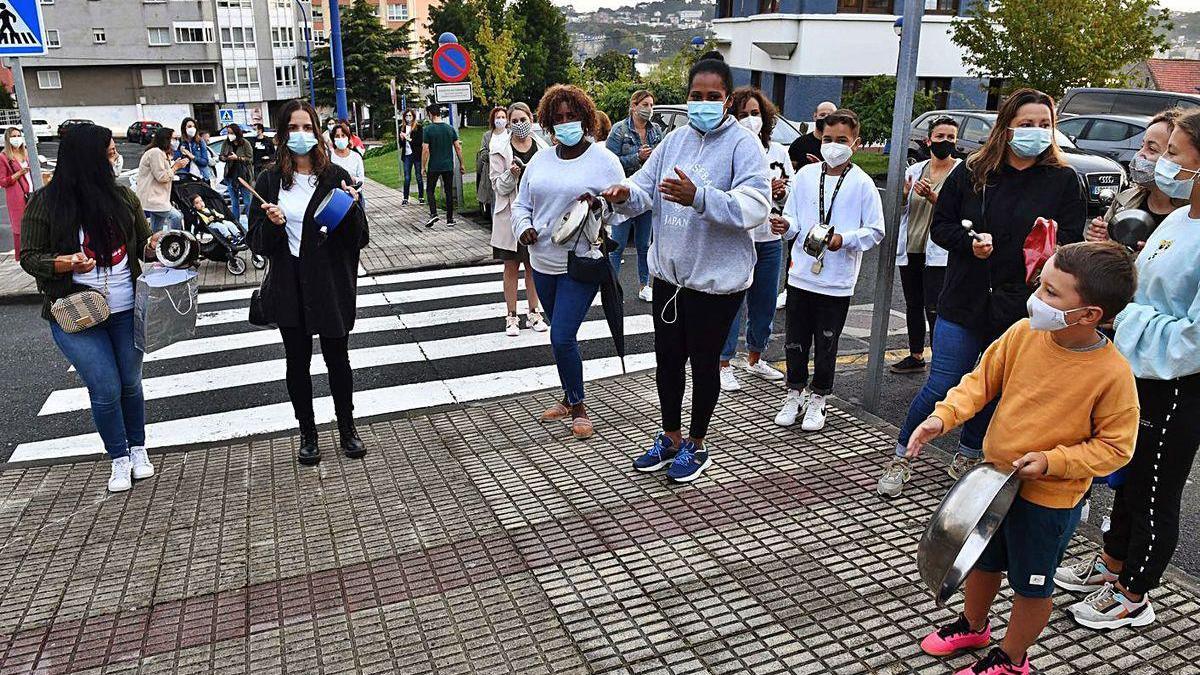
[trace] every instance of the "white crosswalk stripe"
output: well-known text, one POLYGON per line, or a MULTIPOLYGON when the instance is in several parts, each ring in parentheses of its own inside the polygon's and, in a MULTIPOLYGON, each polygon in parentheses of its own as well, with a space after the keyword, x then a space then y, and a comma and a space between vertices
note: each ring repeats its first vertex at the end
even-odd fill
MULTIPOLYGON (((501 267, 490 266, 361 277, 358 300, 359 316, 350 340, 350 360, 356 376, 355 415, 362 418, 560 387, 550 348, 550 334, 523 329, 517 338, 504 335, 501 267)), ((218 442, 295 429, 296 422, 284 383, 286 368, 279 331, 256 328, 245 322, 251 288, 201 293, 196 336, 145 356, 143 370, 148 448, 159 449, 218 442)), ((76 377, 75 385, 48 392, 35 421, 11 455, 9 462, 83 459, 103 455, 104 448, 91 420, 89 394, 76 377)), ((622 370, 597 298, 579 332, 586 380, 619 374, 622 370)), ((654 366, 651 315, 635 313, 625 317, 628 352, 624 366, 630 372, 654 366)), ((325 382, 326 366, 318 353, 311 362, 318 425, 336 419, 325 382)), ((518 306, 523 313, 526 303, 523 297, 518 306)))

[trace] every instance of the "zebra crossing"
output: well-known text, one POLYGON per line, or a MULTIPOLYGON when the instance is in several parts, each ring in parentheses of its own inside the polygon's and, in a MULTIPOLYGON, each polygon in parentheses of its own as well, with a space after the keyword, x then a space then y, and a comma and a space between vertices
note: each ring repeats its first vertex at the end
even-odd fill
MULTIPOLYGON (((484 266, 361 277, 358 290, 358 316, 349 343, 351 364, 355 372, 355 416, 362 418, 490 399, 560 386, 547 334, 523 329, 518 337, 505 336, 501 265, 484 266)), ((200 293, 196 336, 145 356, 143 374, 149 449, 188 447, 292 430, 297 426, 285 388, 285 361, 279 331, 256 328, 246 321, 251 288, 200 293)), ((9 462, 88 460, 103 454, 103 446, 92 422, 87 391, 73 374, 46 394, 36 418, 23 426, 9 462)), ((586 379, 593 380, 622 372, 597 298, 579 332, 586 379)), ((626 372, 653 367, 653 326, 647 303, 626 302, 626 372)), ((315 354, 311 368, 318 425, 335 420, 323 360, 315 354)), ((521 280, 519 311, 527 306, 521 280)))

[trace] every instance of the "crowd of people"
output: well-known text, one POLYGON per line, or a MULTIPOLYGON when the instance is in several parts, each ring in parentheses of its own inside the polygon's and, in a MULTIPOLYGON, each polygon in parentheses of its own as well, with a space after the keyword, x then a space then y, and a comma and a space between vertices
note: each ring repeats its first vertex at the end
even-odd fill
MULTIPOLYGON (((928 158, 906 170, 897 255, 908 320, 908 354, 892 366, 894 373, 928 373, 878 479, 877 492, 889 499, 901 495, 926 444, 957 427, 964 428, 947 472, 957 480, 982 461, 1014 471, 1023 481, 1018 498, 966 580, 964 612, 920 642, 927 654, 947 655, 991 645, 990 612, 1005 573, 1015 595, 1004 640, 962 673, 1001 675, 1030 672, 1029 650, 1048 623, 1055 586, 1088 594, 1068 608, 1079 623, 1098 629, 1153 623, 1151 597, 1177 545, 1182 492, 1200 440, 1200 278, 1200 112, 1167 111, 1155 118, 1129 171, 1133 186, 1118 195, 1109 213, 1088 223, 1084 190, 1057 147, 1055 102, 1045 93, 1021 88, 1003 100, 987 142, 969 157, 956 156, 957 124, 947 116, 929 122, 928 158), (1090 487, 1098 479, 1117 487, 1103 551, 1078 562, 1061 564, 1090 487), (1147 210, 1159 225, 1133 248, 1108 240, 1107 220, 1128 207, 1147 210), (1024 245, 1035 225, 1056 231, 1058 249, 1031 261, 1024 245)), ((505 333, 519 335, 518 282, 524 274, 527 303, 524 328, 548 334, 563 394, 539 419, 568 425, 577 440, 593 436, 578 333, 607 274, 617 274, 629 239, 636 249, 639 296, 652 306, 660 427, 647 435, 630 469, 685 483, 699 479, 723 451, 706 443, 721 394, 741 389, 733 369, 745 314, 746 373, 785 384, 775 424, 814 433, 829 424, 838 346, 865 253, 882 241, 887 228, 876 183, 852 159, 862 145, 856 112, 823 102, 813 114, 814 126, 787 149, 770 140, 779 113, 757 87, 735 87, 731 70, 716 52, 703 55, 688 72, 688 124, 667 134, 653 124, 653 94, 633 92, 626 117, 609 126, 585 91, 567 84, 550 87, 534 109, 520 102, 491 110, 480 156, 492 226, 493 255, 504 263, 505 333), (783 275, 786 374, 765 363, 783 275), (600 234, 555 236, 565 213, 582 202, 600 234), (690 409, 683 423, 690 364, 690 409)), ((101 291, 113 313, 106 323, 76 334, 49 323, 53 338, 88 385, 96 426, 113 461, 113 491, 154 472, 146 453, 139 359, 130 341, 133 280, 162 228, 176 221, 163 197, 176 171, 212 181, 213 155, 191 119, 156 134, 139 167, 138 196, 114 183, 108 130, 86 124, 64 141, 57 178, 26 204, 20 262, 38 281, 49 320, 51 303, 83 288, 101 291)), ((354 324, 358 256, 369 239, 365 213, 359 207, 322 243, 310 206, 338 188, 358 199, 363 167, 347 125, 325 126, 309 104, 295 100, 282 106, 271 153, 231 126, 219 152, 234 209, 248 214, 250 248, 270 260, 270 271, 251 305, 252 320, 279 327, 286 354, 286 385, 300 429, 299 463, 320 462, 309 372, 314 335, 321 339, 344 455, 361 458, 367 450, 355 429, 347 337, 354 324), (236 180, 257 175, 252 195, 236 180)), ((413 171, 432 226, 439 220, 436 184, 442 182, 447 225, 454 224, 454 154, 461 171, 462 141, 433 104, 423 124, 406 112, 397 141, 403 158, 405 203, 413 171)), ((6 188, 23 179, 21 145, 7 132, 0 181, 6 188)))

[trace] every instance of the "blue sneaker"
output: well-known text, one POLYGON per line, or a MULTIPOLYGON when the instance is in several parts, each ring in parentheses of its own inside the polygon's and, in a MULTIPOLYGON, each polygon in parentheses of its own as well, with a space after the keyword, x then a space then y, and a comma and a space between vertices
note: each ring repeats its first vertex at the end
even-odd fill
POLYGON ((654 472, 670 465, 679 449, 674 448, 671 439, 664 434, 660 432, 656 437, 652 448, 633 462, 635 470, 643 472, 654 472))
POLYGON ((712 463, 707 450, 697 450, 695 444, 689 439, 684 439, 667 473, 668 477, 677 482, 690 482, 700 477, 704 470, 712 463))

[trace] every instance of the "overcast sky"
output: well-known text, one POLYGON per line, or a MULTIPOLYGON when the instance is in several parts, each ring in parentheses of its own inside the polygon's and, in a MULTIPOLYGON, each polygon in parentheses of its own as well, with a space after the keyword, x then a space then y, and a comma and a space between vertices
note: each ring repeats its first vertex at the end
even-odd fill
MULTIPOLYGON (((617 7, 636 4, 636 0, 552 0, 557 4, 563 6, 574 6, 577 11, 593 11, 601 7, 617 7)), ((1200 0, 1159 0, 1162 5, 1174 11, 1200 11, 1200 0)))

